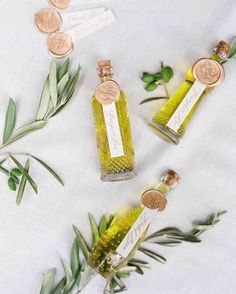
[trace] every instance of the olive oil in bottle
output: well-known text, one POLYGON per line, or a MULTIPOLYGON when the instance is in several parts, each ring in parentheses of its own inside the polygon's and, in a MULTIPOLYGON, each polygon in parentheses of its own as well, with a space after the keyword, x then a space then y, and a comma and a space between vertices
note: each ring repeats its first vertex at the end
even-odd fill
POLYGON ((111 61, 107 60, 98 62, 98 75, 101 81, 101 83, 96 87, 95 92, 92 98, 92 105, 94 117, 97 143, 98 152, 100 161, 101 171, 101 181, 117 181, 129 179, 135 175, 134 168, 134 153, 132 140, 130 123, 125 93, 121 91, 119 86, 112 78, 112 72, 111 61))
POLYGON ((202 99, 208 91, 209 92, 216 85, 224 81, 224 69, 221 63, 226 59, 230 49, 228 44, 221 40, 210 56, 211 57, 199 59, 186 73, 185 81, 181 84, 177 90, 169 99, 160 110, 152 119, 150 123, 151 128, 164 139, 171 143, 178 144, 181 137, 184 135, 186 127, 202 99))
POLYGON ((88 260, 89 264, 99 273, 106 278, 111 276, 118 271, 132 258, 139 247, 144 238, 152 219, 156 214, 156 212, 164 210, 167 202, 166 197, 170 190, 174 188, 178 182, 180 178, 178 174, 172 170, 169 170, 163 175, 161 183, 154 189, 148 190, 144 192, 141 198, 142 205, 139 207, 131 210, 118 218, 105 232, 95 244, 93 247, 88 260))

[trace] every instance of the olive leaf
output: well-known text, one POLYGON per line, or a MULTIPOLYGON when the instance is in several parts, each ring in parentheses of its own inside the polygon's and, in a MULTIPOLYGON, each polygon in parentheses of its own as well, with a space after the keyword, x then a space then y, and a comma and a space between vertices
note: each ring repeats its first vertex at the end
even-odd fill
POLYGON ((161 97, 151 97, 143 100, 139 103, 140 105, 143 104, 154 101, 159 100, 166 100, 169 98, 165 97, 159 96, 161 97))
POLYGON ((58 94, 57 89, 57 66, 55 60, 52 60, 50 68, 49 81, 49 88, 52 101, 54 107, 56 107, 57 103, 58 94))
POLYGON ((143 247, 139 247, 139 249, 138 250, 150 257, 158 261, 159 262, 164 264, 165 262, 166 264, 166 259, 162 256, 153 251, 143 247))
MULTIPOLYGON (((20 185, 19 186, 16 200, 16 204, 19 205, 20 205, 20 204, 22 200, 26 185, 27 179, 24 174, 21 179, 20 185)), ((28 174, 29 173, 30 163, 29 159, 27 159, 26 163, 24 168, 26 173, 28 174)))
POLYGON ((99 238, 99 233, 97 224, 95 219, 91 213, 88 214, 88 215, 91 229, 93 238, 93 244, 95 244, 99 238))
POLYGON ((51 95, 50 92, 49 86, 49 82, 48 78, 45 82, 41 96, 40 101, 36 118, 37 121, 43 120, 48 110, 51 95))
POLYGON ((22 173, 26 178, 29 183, 32 187, 36 194, 38 193, 37 185, 36 184, 29 174, 23 167, 17 159, 11 155, 10 156, 10 157, 14 162, 20 170, 22 173))
POLYGON ((56 273, 56 269, 54 268, 50 270, 45 276, 43 280, 42 286, 40 292, 40 294, 51 294, 51 292, 53 285, 56 273))
POLYGON ((80 265, 79 248, 77 239, 74 239, 72 246, 71 253, 71 269, 73 277, 74 278, 75 278, 80 268, 81 263, 80 265))
POLYGON ((4 130, 3 139, 2 143, 5 144, 11 136, 13 132, 15 126, 16 118, 16 107, 14 102, 12 98, 10 98, 8 104, 8 106, 5 118, 5 125, 4 130))
POLYGON ((59 182, 63 185, 64 185, 63 181, 56 172, 43 161, 40 159, 34 156, 30 156, 33 158, 39 163, 54 176, 57 180, 59 182))
POLYGON ((103 235, 106 230, 108 226, 108 223, 107 216, 104 214, 101 219, 99 225, 99 233, 100 237, 103 235))
POLYGON ((236 58, 236 37, 234 37, 230 45, 230 51, 228 57, 229 58, 236 58))
POLYGON ((86 242, 79 230, 73 225, 74 232, 75 232, 78 243, 83 254, 86 260, 87 260, 90 253, 90 251, 86 242))
POLYGON ((73 281, 73 278, 71 270, 67 265, 65 260, 62 258, 61 257, 61 261, 65 275, 66 281, 65 290, 69 290, 72 285, 73 281))
POLYGON ((58 80, 60 81, 63 76, 67 73, 68 73, 70 63, 70 59, 68 57, 60 68, 58 72, 58 80))

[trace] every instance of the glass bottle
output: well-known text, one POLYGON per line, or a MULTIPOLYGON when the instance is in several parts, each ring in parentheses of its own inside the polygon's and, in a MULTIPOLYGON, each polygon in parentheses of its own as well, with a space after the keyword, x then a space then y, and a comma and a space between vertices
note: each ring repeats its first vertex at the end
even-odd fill
POLYGON ((161 183, 154 189, 148 190, 144 192, 141 198, 142 205, 129 211, 120 217, 111 225, 94 245, 89 256, 88 262, 93 268, 103 276, 107 278, 111 276, 122 268, 132 258, 142 242, 145 236, 152 219, 156 214, 156 212, 164 210, 167 202, 166 197, 170 190, 174 188, 178 182, 180 178, 178 174, 172 170, 170 170, 164 174, 161 183))
POLYGON ((181 137, 184 135, 186 127, 205 94, 211 90, 216 85, 220 83, 224 80, 224 70, 222 64, 226 59, 230 49, 228 44, 224 41, 220 41, 209 58, 204 58, 200 59, 187 71, 185 80, 154 117, 149 124, 154 131, 164 139, 171 143, 178 144, 181 137))
POLYGON ((100 161, 101 171, 101 181, 117 181, 130 179, 135 175, 134 168, 134 152, 131 134, 131 130, 126 98, 125 93, 121 91, 119 86, 112 78, 112 72, 111 61, 107 60, 98 62, 98 73, 101 83, 96 87, 95 92, 92 98, 92 106, 93 110, 96 134, 98 152, 100 161))

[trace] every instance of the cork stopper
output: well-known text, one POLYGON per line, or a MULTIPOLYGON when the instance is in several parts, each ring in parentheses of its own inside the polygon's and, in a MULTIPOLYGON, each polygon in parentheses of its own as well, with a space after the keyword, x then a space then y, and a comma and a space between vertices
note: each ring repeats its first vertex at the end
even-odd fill
POLYGON ((112 71, 111 60, 102 60, 98 62, 98 75, 101 80, 105 80, 113 78, 112 77, 112 71))
POLYGON ((224 41, 222 40, 217 44, 216 48, 213 49, 213 52, 217 54, 222 60, 226 59, 229 53, 230 49, 230 45, 224 41))
POLYGON ((181 178, 178 173, 173 170, 170 170, 166 171, 163 175, 162 179, 161 179, 163 183, 169 187, 169 189, 173 189, 178 185, 179 181, 181 178))

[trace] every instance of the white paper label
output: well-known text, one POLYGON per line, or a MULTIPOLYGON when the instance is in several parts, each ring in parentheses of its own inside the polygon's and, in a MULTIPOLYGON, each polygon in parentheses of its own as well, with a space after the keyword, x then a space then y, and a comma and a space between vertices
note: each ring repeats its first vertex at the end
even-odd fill
POLYGON ((63 27, 77 25, 87 21, 91 19, 104 12, 105 12, 105 8, 93 8, 95 9, 90 9, 72 12, 65 13, 61 13, 61 15, 63 23, 63 27))
POLYGON ((148 226, 151 222, 153 218, 156 214, 156 210, 152 210, 148 208, 145 207, 144 209, 126 235, 116 250, 116 252, 122 256, 123 258, 127 258, 130 253, 144 232, 148 226))
POLYGON ((103 111, 106 127, 108 141, 110 152, 111 157, 117 157, 124 156, 124 152, 122 140, 119 123, 116 108, 115 102, 106 105, 102 105, 103 109, 103 111))
POLYGON ((73 41, 74 42, 98 30, 115 21, 116 20, 114 15, 111 10, 107 10, 107 11, 98 15, 90 20, 83 23, 75 27, 68 31, 67 32, 71 37, 73 41))
POLYGON ((177 131, 191 110, 206 88, 207 86, 197 81, 194 82, 194 83, 174 113, 170 119, 167 124, 167 128, 168 127, 174 131, 177 132, 177 131))

